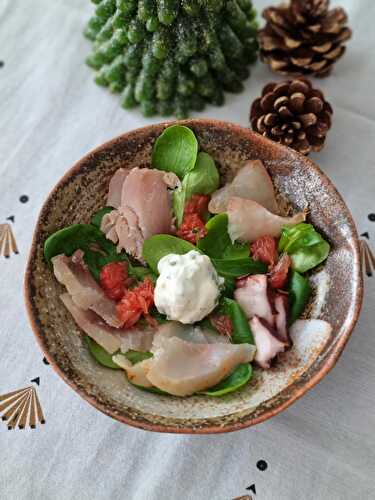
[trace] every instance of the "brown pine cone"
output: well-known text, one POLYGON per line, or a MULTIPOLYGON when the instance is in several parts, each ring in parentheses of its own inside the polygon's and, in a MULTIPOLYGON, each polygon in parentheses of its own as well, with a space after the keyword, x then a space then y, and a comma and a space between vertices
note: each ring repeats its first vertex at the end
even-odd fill
POLYGON ((313 88, 309 80, 303 77, 277 83, 269 83, 263 88, 261 97, 256 99, 251 106, 250 117, 250 122, 253 130, 279 143, 289 146, 305 155, 312 151, 320 151, 323 147, 327 132, 331 126, 331 116, 333 112, 331 105, 326 101, 321 91, 313 88))
POLYGON ((334 64, 345 53, 345 47, 343 43, 351 37, 352 33, 351 29, 345 25, 347 21, 347 15, 342 8, 329 9, 329 0, 290 0, 289 5, 283 4, 277 7, 267 7, 261 15, 266 19, 266 26, 258 32, 261 59, 268 64, 273 71, 287 75, 303 75, 328 76, 334 64))

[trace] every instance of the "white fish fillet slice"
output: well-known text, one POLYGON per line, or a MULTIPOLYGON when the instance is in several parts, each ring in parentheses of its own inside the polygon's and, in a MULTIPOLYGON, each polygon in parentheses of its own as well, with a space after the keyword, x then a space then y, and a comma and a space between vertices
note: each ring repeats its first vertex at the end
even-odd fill
POLYGON ((255 201, 236 197, 231 197, 227 205, 228 221, 228 232, 233 243, 237 240, 248 242, 253 242, 260 237, 265 235, 276 237, 280 236, 282 227, 288 224, 296 224, 304 221, 306 217, 305 212, 298 213, 291 217, 282 217, 274 214, 255 201))
POLYGON ((171 394, 179 396, 186 396, 215 385, 229 374, 238 364, 250 362, 253 358, 255 353, 255 347, 249 344, 198 344, 187 342, 176 337, 172 337, 163 341, 163 346, 156 350, 154 357, 147 375, 148 380, 155 386, 171 394))
POLYGON ((195 328, 190 325, 185 325, 181 323, 174 321, 169 321, 159 326, 157 332, 155 333, 151 350, 154 352, 163 346, 165 341, 173 337, 176 337, 189 342, 196 343, 206 343, 205 337, 199 328, 195 328))
POLYGON ((68 293, 65 293, 59 296, 65 306, 72 316, 78 326, 91 338, 98 344, 105 349, 108 353, 112 354, 120 349, 121 342, 118 333, 115 328, 109 326, 96 314, 90 310, 83 310, 76 305, 68 293))
POLYGON ((120 349, 123 354, 130 350, 146 352, 151 350, 152 348, 155 331, 154 329, 148 328, 140 330, 133 328, 128 330, 124 331, 120 334, 120 349))
POLYGON ((170 339, 168 338, 176 337, 187 342, 203 344, 208 343, 208 344, 219 343, 230 343, 229 337, 221 335, 207 329, 202 329, 198 326, 194 326, 173 321, 170 321, 159 326, 154 336, 151 350, 154 352, 164 345, 164 341, 170 339))
POLYGON ((232 197, 237 197, 254 200, 270 211, 276 214, 278 213, 278 208, 273 185, 271 178, 266 168, 260 160, 251 160, 246 163, 237 173, 231 183, 227 184, 213 193, 208 208, 211 213, 219 213, 227 211, 228 200, 232 197))
POLYGON ((121 323, 117 317, 115 301, 108 298, 92 276, 90 272, 81 260, 82 251, 78 251, 71 257, 60 255, 56 256, 51 259, 55 276, 58 281, 65 286, 73 301, 77 306, 85 310, 90 309, 96 313, 105 320, 105 322, 114 327, 120 327, 121 323))
POLYGON ((207 343, 212 344, 216 343, 231 344, 229 336, 225 335, 218 334, 215 332, 211 330, 207 329, 203 329, 202 331, 204 336, 207 343))
POLYGON ((235 289, 234 296, 235 300, 237 301, 244 311, 249 320, 255 316, 265 319, 272 327, 274 320, 273 315, 267 292, 267 275, 252 275, 240 280, 242 286, 235 289))
POLYGON ((148 380, 147 375, 153 362, 152 358, 147 359, 133 365, 125 356, 120 354, 117 354, 112 357, 113 362, 117 364, 127 372, 127 376, 130 382, 136 385, 139 385, 143 387, 152 387, 152 383, 148 380))

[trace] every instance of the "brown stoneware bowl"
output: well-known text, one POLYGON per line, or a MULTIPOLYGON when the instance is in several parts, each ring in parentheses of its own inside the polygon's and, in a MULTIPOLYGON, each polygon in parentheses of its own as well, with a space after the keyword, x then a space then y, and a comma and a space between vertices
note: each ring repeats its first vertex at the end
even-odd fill
POLYGON ((181 123, 193 128, 201 148, 213 156, 221 171, 223 182, 232 178, 235 171, 248 159, 261 159, 268 169, 280 195, 287 198, 295 209, 309 208, 309 219, 330 242, 332 250, 326 262, 312 276, 315 291, 314 298, 308 310, 309 317, 324 319, 331 323, 333 330, 329 338, 312 337, 293 348, 269 371, 256 370, 252 382, 241 391, 219 398, 196 396, 184 398, 160 396, 142 391, 130 385, 122 371, 113 371, 100 366, 90 356, 79 330, 59 299, 63 289, 55 279, 43 256, 43 243, 52 232, 74 223, 88 223, 93 213, 104 205, 109 180, 117 168, 150 167, 151 152, 154 141, 168 124, 151 125, 125 134, 107 143, 88 154, 69 170, 52 191, 42 208, 35 231, 25 279, 25 295, 27 308, 33 330, 44 354, 58 374, 79 394, 98 409, 121 422, 144 429, 162 432, 193 433, 216 433, 236 430, 259 423, 282 411, 320 381, 336 363, 357 321, 362 301, 362 284, 358 238, 353 219, 341 197, 330 181, 312 161, 292 150, 236 125, 215 120, 186 120, 181 123))

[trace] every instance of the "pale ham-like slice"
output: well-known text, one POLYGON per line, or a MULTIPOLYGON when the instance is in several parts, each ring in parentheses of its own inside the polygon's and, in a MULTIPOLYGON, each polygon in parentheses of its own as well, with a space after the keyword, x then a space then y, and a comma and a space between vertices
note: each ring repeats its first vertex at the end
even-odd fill
POLYGON ((213 193, 208 208, 211 213, 220 213, 226 211, 228 202, 231 197, 239 197, 254 200, 266 208, 271 212, 278 213, 278 207, 275 196, 273 184, 267 170, 260 160, 251 160, 246 163, 237 173, 232 181, 213 193))
POLYGON ((147 378, 152 384, 160 389, 177 396, 186 396, 213 386, 227 376, 238 364, 250 362, 253 358, 255 353, 255 347, 249 344, 241 344, 237 345, 220 343, 210 344, 198 344, 184 341, 176 337, 172 337, 164 340, 162 346, 155 351, 154 357, 147 374, 147 378))
POLYGON ((280 237, 282 226, 290 224, 293 225, 304 221, 307 215, 302 212, 290 217, 282 217, 274 214, 255 201, 236 197, 231 197, 227 205, 228 221, 228 232, 230 237, 233 242, 237 240, 253 242, 262 236, 267 236, 280 237))
POLYGON ((100 230, 105 234, 107 239, 108 239, 117 245, 119 239, 116 228, 116 224, 120 216, 119 210, 115 209, 114 210, 106 214, 102 218, 100 230))
POLYGON ((166 181, 173 185, 177 185, 178 181, 177 177, 159 170, 143 168, 133 168, 129 173, 123 185, 121 201, 121 207, 127 207, 131 208, 138 218, 138 223, 144 239, 156 234, 167 234, 171 232, 172 222, 172 207, 171 198, 166 181), (176 177, 175 182, 171 180, 176 177))
POLYGON ((72 257, 61 255, 56 256, 51 259, 55 276, 59 282, 65 286, 73 301, 77 306, 84 310, 90 309, 100 316, 109 325, 115 327, 121 327, 121 322, 117 317, 115 301, 108 298, 94 279, 81 258, 83 254, 79 249, 72 257))
POLYGON ((112 177, 110 181, 109 186, 107 200, 107 206, 115 208, 119 207, 121 203, 121 197, 123 184, 129 172, 127 169, 119 168, 112 177))
POLYGON ((144 239, 142 234, 138 225, 138 218, 132 209, 128 207, 121 207, 103 216, 101 226, 101 230, 105 233, 107 238, 117 245, 117 251, 120 253, 123 249, 129 254, 142 261, 142 250, 144 239))
POLYGON ((274 319, 272 309, 267 292, 267 275, 251 275, 238 280, 236 289, 234 293, 234 297, 245 313, 249 320, 255 316, 265 319, 272 326, 274 322, 274 319))
POLYGON ((112 354, 120 349, 121 341, 117 329, 110 326, 103 321, 97 314, 90 310, 83 310, 77 306, 68 293, 65 293, 59 296, 65 306, 72 316, 78 326, 91 338, 98 344, 105 349, 108 353, 112 354))
POLYGON ((288 334, 287 325, 287 314, 288 300, 286 295, 282 294, 276 294, 274 301, 274 306, 276 313, 274 316, 275 320, 275 324, 278 335, 282 341, 288 344, 290 343, 290 339, 288 334))
POLYGON ((114 175, 110 182, 110 191, 107 203, 111 200, 116 209, 102 217, 101 230, 107 235, 105 236, 116 244, 118 252, 124 250, 138 260, 142 260, 142 250, 144 240, 155 234, 169 234, 174 232, 172 216, 172 201, 171 194, 167 189, 176 187, 181 183, 175 174, 158 170, 137 167, 125 173, 119 169, 114 175), (121 188, 121 193, 119 202, 119 192, 121 188))
POLYGON ((126 370, 128 379, 132 383, 144 387, 152 387, 152 383, 148 380, 147 375, 153 362, 152 358, 147 359, 133 365, 123 354, 117 354, 112 357, 113 362, 115 363, 125 370, 126 370))
POLYGON ((170 172, 162 171, 163 175, 163 181, 167 186, 167 187, 171 189, 175 189, 181 186, 181 182, 177 175, 172 172, 170 172))
POLYGON ((270 362, 277 354, 284 351, 286 346, 285 343, 278 339, 272 332, 268 325, 256 316, 254 316, 250 321, 250 325, 254 338, 256 346, 256 352, 254 360, 256 361, 258 365, 265 369, 270 368, 270 362))

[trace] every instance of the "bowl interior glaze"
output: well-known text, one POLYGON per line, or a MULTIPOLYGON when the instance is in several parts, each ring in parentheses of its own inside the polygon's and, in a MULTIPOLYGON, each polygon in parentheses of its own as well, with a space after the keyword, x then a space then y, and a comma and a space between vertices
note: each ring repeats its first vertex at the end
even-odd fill
POLYGON ((242 391, 220 398, 196 396, 187 398, 165 397, 144 392, 129 385, 123 373, 102 368, 90 357, 79 330, 59 299, 64 288, 55 280, 43 257, 43 245, 46 238, 56 230, 75 223, 89 222, 91 215, 105 204, 109 179, 117 168, 150 167, 151 152, 154 141, 169 123, 153 125, 127 133, 107 143, 88 154, 67 172, 50 194, 41 211, 35 231, 25 279, 25 299, 32 326, 38 341, 49 362, 64 380, 83 397, 101 411, 127 424, 154 431, 193 433, 209 433, 231 431, 259 423, 284 409, 313 386, 333 367, 346 343, 358 317, 362 298, 362 284, 357 233, 351 216, 344 202, 328 178, 308 159, 286 147, 282 146, 237 125, 213 120, 186 120, 182 122, 194 130, 201 149, 211 154, 220 168, 223 183, 231 178, 247 159, 261 159, 267 167, 280 194, 288 198, 295 209, 309 208, 309 219, 331 243, 332 250, 326 263, 315 272, 312 278, 315 289, 314 299, 309 309, 309 317, 325 319, 331 323, 333 331, 328 339, 317 337, 301 340, 269 371, 256 370, 252 382, 242 391))

